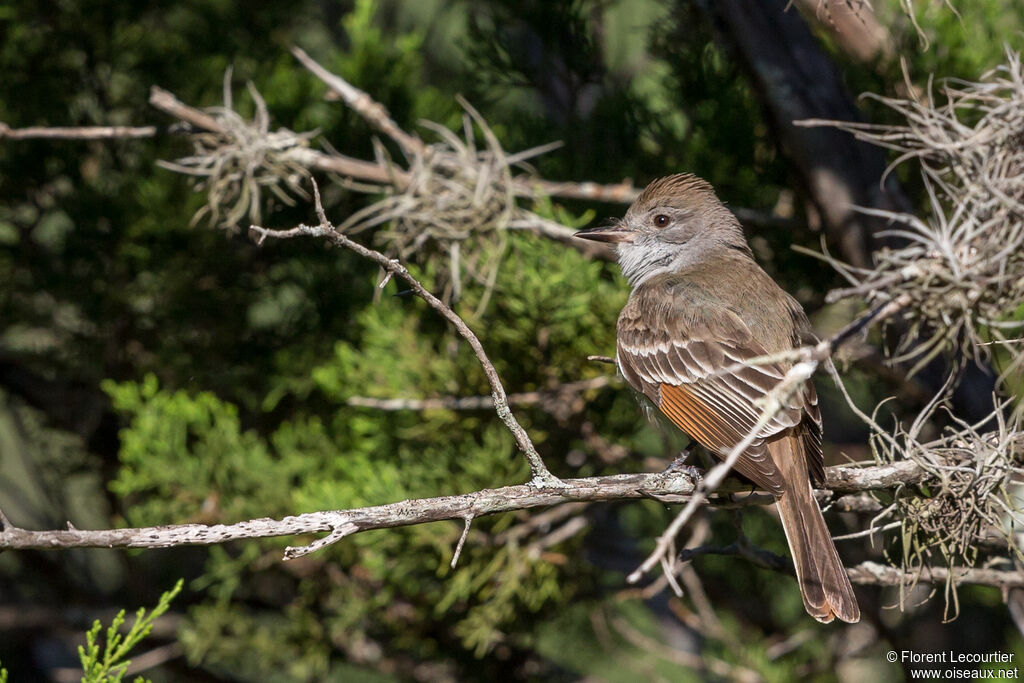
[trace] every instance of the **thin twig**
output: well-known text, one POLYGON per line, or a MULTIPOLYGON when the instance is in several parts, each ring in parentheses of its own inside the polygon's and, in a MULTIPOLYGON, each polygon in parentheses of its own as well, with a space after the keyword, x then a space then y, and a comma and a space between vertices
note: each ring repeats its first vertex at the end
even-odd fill
POLYGON ((866 536, 870 536, 897 528, 902 525, 902 521, 897 521, 885 525, 881 527, 875 527, 873 526, 863 530, 847 534, 832 537, 833 542, 834 541, 858 539, 866 536))
POLYGON ((382 253, 355 242, 340 232, 328 221, 320 199, 318 187, 313 180, 315 207, 321 224, 314 226, 301 225, 287 230, 271 230, 253 225, 249 230, 258 236, 258 243, 262 244, 266 237, 282 239, 304 236, 325 238, 334 245, 345 248, 376 263, 383 269, 406 282, 415 294, 421 298, 452 324, 461 336, 467 341, 482 367, 491 389, 496 412, 512 434, 518 446, 528 460, 533 477, 532 483, 539 487, 558 487, 562 485, 559 479, 550 473, 525 430, 516 419, 509 408, 508 399, 498 374, 485 352, 477 336, 454 310, 430 292, 397 260, 389 258, 382 253))
POLYGON ((724 546, 701 546, 685 549, 679 553, 678 559, 683 562, 688 562, 697 557, 712 555, 719 556, 732 556, 741 557, 760 567, 783 573, 794 574, 793 564, 790 558, 777 554, 744 541, 740 541, 724 546))
POLYGON ((423 156, 428 149, 420 139, 405 132, 393 120, 384 106, 376 101, 366 93, 325 69, 300 48, 293 45, 291 52, 304 66, 326 84, 351 108, 373 125, 397 142, 407 156, 423 156))
POLYGON ((33 139, 95 140, 108 139, 129 139, 153 137, 157 134, 158 130, 156 126, 133 127, 125 126, 54 127, 34 127, 12 128, 7 124, 0 121, 0 139, 20 140, 33 139))
POLYGON ((450 569, 455 569, 462 552, 463 548, 468 537, 473 519, 473 516, 469 515, 464 518, 464 525, 463 530, 456 547, 450 564, 450 569))
MULTIPOLYGON (((473 410, 490 409, 494 407, 494 399, 490 396, 472 396, 462 397, 451 396, 445 397, 418 399, 408 399, 398 398, 384 399, 369 397, 350 397, 345 401, 348 405, 388 411, 455 410, 473 410)), ((533 405, 568 395, 603 388, 609 385, 613 378, 606 376, 566 383, 550 389, 508 394, 508 405, 533 405)))

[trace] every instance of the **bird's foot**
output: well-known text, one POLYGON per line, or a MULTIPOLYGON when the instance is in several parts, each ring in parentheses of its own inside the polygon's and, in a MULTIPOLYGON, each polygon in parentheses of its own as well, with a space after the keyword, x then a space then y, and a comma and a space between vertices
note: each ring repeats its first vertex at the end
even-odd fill
POLYGON ((698 483, 703 477, 703 470, 686 462, 690 456, 690 450, 683 450, 675 460, 666 468, 665 473, 678 474, 683 474, 695 479, 698 483))
POLYGON ((670 477, 677 477, 681 475, 689 480, 694 488, 700 485, 703 479, 704 471, 700 468, 686 463, 689 456, 689 451, 684 451, 664 470, 663 474, 670 477))

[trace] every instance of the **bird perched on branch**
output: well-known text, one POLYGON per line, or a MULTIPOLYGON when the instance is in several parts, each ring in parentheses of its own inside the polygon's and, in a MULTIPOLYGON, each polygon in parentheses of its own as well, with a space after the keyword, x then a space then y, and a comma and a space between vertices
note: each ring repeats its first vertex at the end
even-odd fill
MULTIPOLYGON (((646 187, 619 222, 578 232, 579 237, 617 245, 619 264, 633 291, 617 322, 617 363, 628 383, 656 405, 674 424, 722 460, 758 426, 763 400, 784 377, 790 363, 739 364, 816 341, 802 307, 770 278, 755 261, 736 218, 718 199, 711 185, 693 175, 681 174, 658 179, 646 187)), ((807 612, 820 621, 858 622, 860 614, 856 597, 810 486, 824 482, 820 413, 815 389, 809 382, 786 401, 735 463, 736 471, 775 496, 807 612)))

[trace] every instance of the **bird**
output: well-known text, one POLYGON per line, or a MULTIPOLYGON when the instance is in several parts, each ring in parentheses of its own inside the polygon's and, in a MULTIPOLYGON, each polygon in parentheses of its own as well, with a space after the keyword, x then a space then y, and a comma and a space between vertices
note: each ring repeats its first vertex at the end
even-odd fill
MULTIPOLYGON (((803 308, 758 265, 734 214, 720 201, 710 183, 685 172, 654 180, 642 191, 619 221, 575 233, 577 237, 615 245, 621 271, 633 289, 617 321, 616 361, 625 380, 662 412, 667 419, 720 460, 755 429, 762 413, 761 402, 783 378, 792 363, 782 362, 741 365, 752 359, 781 353, 817 341, 803 308)), ((735 462, 734 471, 774 495, 807 612, 820 622, 859 622, 860 607, 811 487, 824 484, 821 417, 815 387, 809 382, 792 394, 735 462)))

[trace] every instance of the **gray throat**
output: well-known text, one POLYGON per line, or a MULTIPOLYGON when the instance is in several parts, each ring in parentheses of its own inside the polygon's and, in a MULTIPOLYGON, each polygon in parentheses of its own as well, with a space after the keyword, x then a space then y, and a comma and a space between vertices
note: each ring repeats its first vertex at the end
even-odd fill
POLYGON ((631 243, 623 243, 618 246, 618 261, 623 274, 634 289, 652 277, 658 275, 678 272, 688 266, 693 264, 692 251, 679 244, 668 243, 661 240, 643 236, 631 243))

